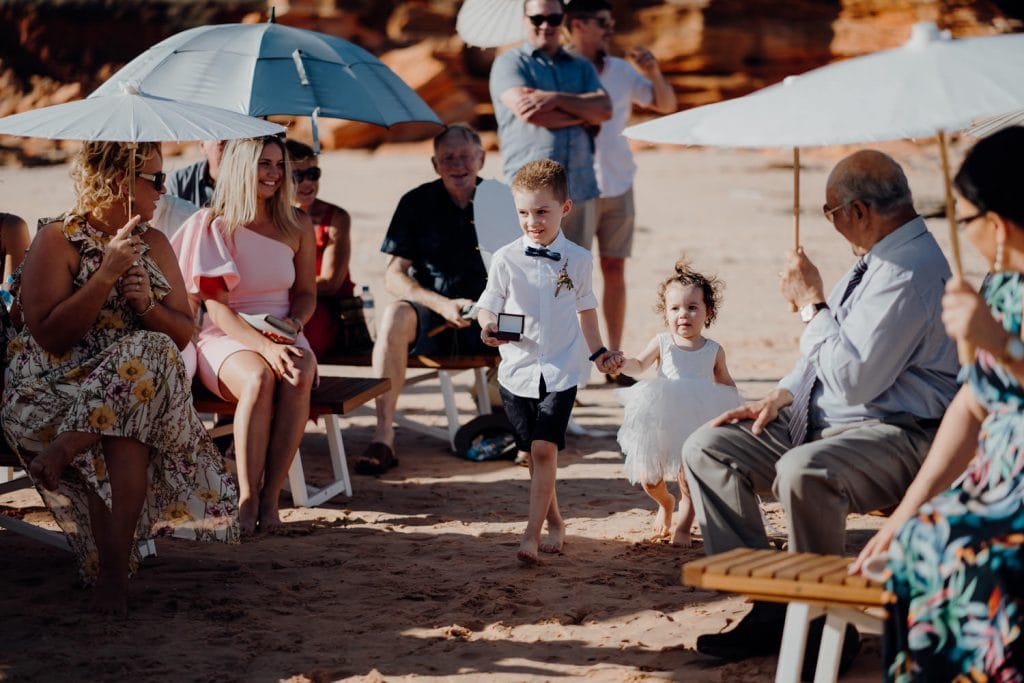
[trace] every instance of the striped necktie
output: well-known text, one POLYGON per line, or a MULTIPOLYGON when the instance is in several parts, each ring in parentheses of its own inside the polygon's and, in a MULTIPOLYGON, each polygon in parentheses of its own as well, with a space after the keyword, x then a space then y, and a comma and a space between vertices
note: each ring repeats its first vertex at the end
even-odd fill
MULTIPOLYGON (((818 380, 815 366, 808 361, 792 402, 790 421, 788 427, 793 447, 800 445, 806 440, 809 416, 809 404, 811 396, 818 380)), ((867 269, 866 260, 862 256, 856 264, 840 302, 841 307, 860 283, 867 269)))

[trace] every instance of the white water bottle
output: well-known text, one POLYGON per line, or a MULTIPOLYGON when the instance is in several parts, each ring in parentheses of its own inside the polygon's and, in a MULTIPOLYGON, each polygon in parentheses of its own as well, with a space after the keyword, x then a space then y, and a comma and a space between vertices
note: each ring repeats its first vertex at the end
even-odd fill
POLYGON ((362 299, 363 313, 364 320, 371 339, 376 339, 376 335, 374 323, 374 319, 375 305, 373 296, 368 285, 362 285, 360 298, 362 299))

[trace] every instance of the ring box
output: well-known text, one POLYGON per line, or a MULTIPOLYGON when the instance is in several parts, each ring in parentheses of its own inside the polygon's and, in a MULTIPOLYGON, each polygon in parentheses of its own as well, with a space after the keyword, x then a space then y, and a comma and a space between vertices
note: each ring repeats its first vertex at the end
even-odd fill
POLYGON ((494 334, 495 338, 506 341, 520 341, 525 325, 525 316, 518 314, 499 313, 497 323, 498 329, 494 334))

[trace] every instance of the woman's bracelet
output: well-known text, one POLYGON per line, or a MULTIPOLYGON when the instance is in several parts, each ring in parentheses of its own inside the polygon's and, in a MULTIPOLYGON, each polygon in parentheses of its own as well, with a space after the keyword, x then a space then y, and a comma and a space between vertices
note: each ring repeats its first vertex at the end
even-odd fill
POLYGON ((152 298, 149 305, 142 311, 136 314, 139 318, 143 317, 150 313, 157 305, 157 300, 154 298, 152 298))
POLYGON ((300 318, 293 316, 289 318, 295 325, 298 329, 298 332, 301 333, 304 328, 303 324, 300 318))

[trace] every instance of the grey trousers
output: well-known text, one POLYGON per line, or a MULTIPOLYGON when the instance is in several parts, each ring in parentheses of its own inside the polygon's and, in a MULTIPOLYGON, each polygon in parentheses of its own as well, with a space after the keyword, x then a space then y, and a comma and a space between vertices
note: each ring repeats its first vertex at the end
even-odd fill
POLYGON ((701 427, 688 438, 683 448, 685 467, 707 554, 716 554, 738 547, 769 548, 756 495, 772 493, 787 513, 790 551, 844 555, 846 515, 851 512, 864 513, 898 504, 919 469, 938 426, 923 426, 913 419, 865 422, 811 433, 807 442, 793 449, 788 431, 789 411, 784 409, 778 419, 768 424, 759 437, 750 433, 751 421, 717 427, 701 427))

